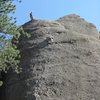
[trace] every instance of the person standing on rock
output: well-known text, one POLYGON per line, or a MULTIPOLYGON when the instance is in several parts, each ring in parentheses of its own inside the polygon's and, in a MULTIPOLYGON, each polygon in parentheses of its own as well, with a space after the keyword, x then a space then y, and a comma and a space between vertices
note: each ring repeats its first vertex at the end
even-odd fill
POLYGON ((33 20, 33 16, 31 11, 30 14, 30 19, 33 20))

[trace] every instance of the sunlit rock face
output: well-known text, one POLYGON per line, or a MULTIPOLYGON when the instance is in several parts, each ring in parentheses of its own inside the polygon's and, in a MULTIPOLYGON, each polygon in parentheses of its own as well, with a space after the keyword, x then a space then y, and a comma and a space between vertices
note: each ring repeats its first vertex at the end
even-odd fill
POLYGON ((24 30, 31 36, 28 38, 22 35, 20 38, 19 47, 19 48, 21 52, 21 61, 20 65, 22 66, 22 71, 20 74, 16 75, 15 73, 11 73, 11 72, 6 75, 6 77, 2 92, 2 97, 0 100, 100 100, 100 46, 99 33, 94 25, 85 21, 85 20, 74 14, 72 14, 63 17, 55 21, 36 20, 36 19, 33 20, 28 22, 23 25, 24 30))

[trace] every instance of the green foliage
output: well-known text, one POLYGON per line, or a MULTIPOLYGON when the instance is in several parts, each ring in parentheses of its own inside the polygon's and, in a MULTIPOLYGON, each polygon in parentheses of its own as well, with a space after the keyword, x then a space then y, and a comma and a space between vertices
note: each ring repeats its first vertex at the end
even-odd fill
POLYGON ((0 70, 2 70, 6 72, 7 72, 7 71, 10 67, 16 71, 17 71, 18 67, 18 65, 17 65, 19 62, 20 55, 19 54, 20 52, 12 46, 10 39, 8 42, 7 40, 7 47, 2 50, 1 49, 0 56, 0 70))
POLYGON ((13 13, 15 12, 15 7, 16 7, 15 5, 12 4, 12 0, 2 1, 0 2, 0 32, 3 32, 3 33, 12 33, 10 31, 12 31, 12 29, 14 30, 16 28, 16 25, 14 24, 15 22, 10 22, 15 19, 15 18, 12 17, 8 17, 8 14, 13 13), (14 29, 13 28, 14 28, 14 29))
POLYGON ((4 85, 3 84, 2 80, 1 82, 0 80, 0 86, 4 85))
MULTIPOLYGON (((20 31, 24 29, 18 27, 17 25, 16 27, 16 18, 13 17, 13 15, 15 11, 16 7, 13 3, 13 0, 1 0, 0 3, 0 72, 3 71, 7 72, 8 69, 11 68, 18 73, 20 68, 19 69, 18 63, 19 65, 20 53, 17 47, 18 40, 20 36, 20 31), (16 38, 13 41, 12 43, 12 37, 16 38), (10 16, 9 18, 9 14, 12 14, 11 18, 10 16), (10 38, 9 39, 7 35, 9 35, 10 38), (13 46, 13 42, 17 44, 15 44, 13 46)), ((0 83, 2 83, 1 80, 0 83)), ((20 0, 19 2, 21 2, 20 0)))

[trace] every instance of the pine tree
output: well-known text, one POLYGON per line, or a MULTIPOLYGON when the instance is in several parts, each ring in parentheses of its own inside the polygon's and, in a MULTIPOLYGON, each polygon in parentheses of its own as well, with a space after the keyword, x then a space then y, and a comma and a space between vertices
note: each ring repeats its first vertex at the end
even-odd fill
MULTIPOLYGON (((18 43, 18 39, 20 35, 20 32, 19 31, 23 29, 21 27, 20 29, 17 25, 16 27, 16 18, 14 18, 13 15, 16 9, 16 5, 13 4, 13 0, 0 0, 0 74, 1 72, 1 71, 8 72, 6 71, 10 68, 12 68, 14 71, 19 72, 18 70, 19 68, 18 64, 19 64, 20 53, 18 49, 17 50, 17 45, 14 45, 12 42, 12 38, 15 38, 16 41, 14 42, 18 43), (9 15, 9 14, 12 15, 10 18, 9 15)), ((19 0, 18 2, 20 2, 19 0)), ((1 81, 0 83, 2 83, 1 81)))

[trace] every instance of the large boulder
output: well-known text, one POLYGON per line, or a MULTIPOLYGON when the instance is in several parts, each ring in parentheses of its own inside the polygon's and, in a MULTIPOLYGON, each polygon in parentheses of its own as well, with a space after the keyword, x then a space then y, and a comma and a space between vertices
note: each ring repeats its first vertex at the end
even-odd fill
POLYGON ((0 100, 100 100, 100 46, 99 33, 94 25, 85 21, 85 20, 79 17, 78 15, 73 14, 61 18, 55 21, 36 20, 30 21, 24 24, 23 27, 26 32, 31 35, 30 38, 28 38, 22 35, 20 39, 19 47, 21 52, 21 61, 20 65, 22 66, 22 72, 18 75, 14 73, 8 73, 4 82, 4 87, 2 91, 2 97, 0 100))

